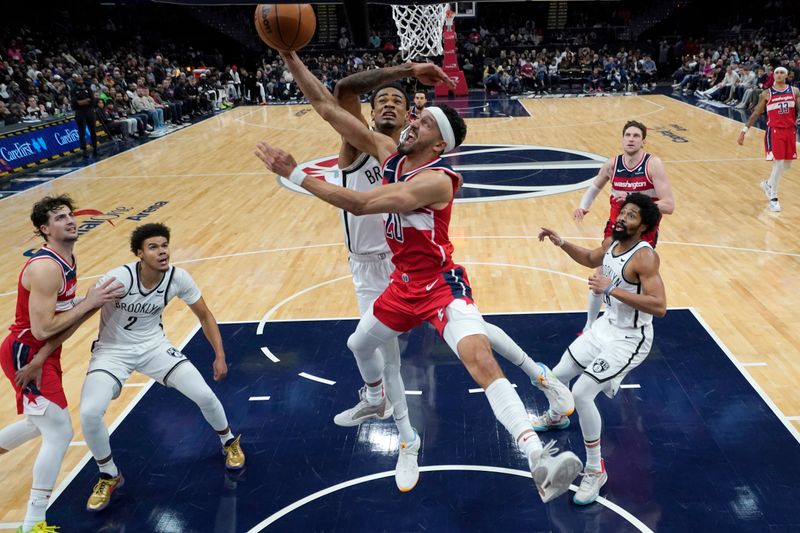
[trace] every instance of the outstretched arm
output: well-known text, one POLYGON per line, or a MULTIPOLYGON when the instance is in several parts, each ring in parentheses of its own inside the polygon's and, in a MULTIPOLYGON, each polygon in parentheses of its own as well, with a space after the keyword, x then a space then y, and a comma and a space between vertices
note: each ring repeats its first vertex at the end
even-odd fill
POLYGON ((364 122, 337 104, 336 100, 328 90, 308 69, 294 51, 281 52, 282 57, 304 95, 320 116, 334 128, 347 142, 360 151, 370 154, 382 163, 395 151, 396 147, 394 140, 387 136, 380 133, 370 131, 364 122))
POLYGON ((616 158, 609 158, 603 165, 589 187, 584 194, 578 208, 574 211, 573 216, 574 220, 579 221, 588 213, 593 202, 605 185, 611 178, 614 168, 616 158))
POLYGON ((763 113, 766 109, 766 105, 769 98, 769 90, 762 91, 762 92, 758 103, 751 114, 746 126, 744 127, 740 133, 737 141, 739 145, 743 145, 746 133, 763 113))
POLYGON ((197 301, 189 306, 200 322, 204 335, 211 345, 215 353, 215 358, 212 367, 214 381, 219 381, 225 378, 228 372, 223 344, 219 328, 216 320, 202 297, 197 301))
POLYGON ((592 250, 574 245, 566 241, 554 231, 543 226, 538 236, 540 242, 547 238, 555 245, 562 248, 573 260, 582 265, 591 268, 595 268, 602 265, 603 254, 605 253, 605 247, 600 247, 592 250))
POLYGON ((399 213, 409 212, 419 208, 449 201, 453 194, 452 179, 441 171, 423 171, 413 180, 376 187, 366 192, 355 191, 311 177, 307 177, 300 170, 291 154, 269 145, 265 142, 259 142, 255 153, 264 163, 268 169, 282 176, 287 176, 295 183, 329 204, 357 215, 394 212, 399 213))
MULTIPOLYGON (((334 87, 334 96, 338 105, 360 120, 366 126, 367 122, 361 113, 361 105, 360 96, 375 89, 381 85, 407 77, 414 77, 428 85, 443 83, 453 84, 452 80, 437 66, 431 63, 406 63, 398 66, 367 70, 350 75, 339 81, 334 87)), ((351 164, 358 154, 356 149, 345 140, 342 144, 339 156, 340 168, 351 164)))

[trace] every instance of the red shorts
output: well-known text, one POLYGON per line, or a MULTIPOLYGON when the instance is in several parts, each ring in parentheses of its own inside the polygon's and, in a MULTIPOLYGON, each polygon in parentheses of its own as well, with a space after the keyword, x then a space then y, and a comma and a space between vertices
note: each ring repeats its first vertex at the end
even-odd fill
POLYGON ((767 160, 792 160, 797 159, 796 142, 796 128, 775 128, 767 127, 764 140, 766 157, 767 160))
POLYGON ((36 403, 37 398, 42 397, 63 408, 67 408, 67 402, 62 383, 62 372, 60 363, 61 345, 45 361, 42 368, 41 386, 37 388, 33 382, 21 390, 15 383, 15 372, 27 364, 35 354, 37 350, 17 340, 15 333, 6 337, 0 347, 0 365, 6 376, 10 381, 16 393, 18 415, 23 413, 23 396, 28 398, 29 402, 36 403))
MULTIPOLYGON (((658 234, 659 224, 656 224, 655 228, 646 232, 642 236, 642 240, 646 241, 655 249, 658 239, 658 234)), ((611 238, 616 220, 611 220, 611 219, 607 221, 606 226, 604 230, 604 239, 611 238)))
POLYGON ((413 329, 424 321, 430 322, 438 331, 441 336, 447 323, 446 307, 455 300, 461 299, 470 304, 474 303, 466 271, 460 265, 454 265, 452 269, 429 276, 413 278, 397 271, 393 272, 389 284, 382 294, 373 303, 373 315, 382 323, 396 331, 404 332, 413 329))

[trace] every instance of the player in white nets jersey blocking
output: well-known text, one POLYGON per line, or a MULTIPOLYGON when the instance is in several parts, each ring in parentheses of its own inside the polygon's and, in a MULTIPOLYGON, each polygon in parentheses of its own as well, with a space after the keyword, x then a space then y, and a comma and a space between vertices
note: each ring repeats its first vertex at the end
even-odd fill
POLYGON ((99 282, 113 276, 126 287, 125 297, 102 307, 98 337, 93 346, 91 359, 81 395, 80 408, 81 425, 85 440, 100 470, 100 477, 87 501, 87 511, 100 511, 109 504, 112 493, 124 483, 124 478, 112 458, 109 435, 103 416, 110 402, 120 394, 123 385, 135 369, 164 385, 176 389, 198 405, 205 419, 219 436, 227 469, 242 469, 246 460, 240 445, 240 436, 233 436, 222 405, 194 365, 166 338, 162 323, 163 308, 176 296, 184 301, 199 319, 204 334, 214 350, 213 379, 219 381, 227 376, 227 365, 222 340, 217 322, 205 302, 198 287, 187 271, 169 265, 169 230, 164 224, 152 223, 137 227, 130 237, 131 251, 140 259, 109 271, 99 282))
MULTIPOLYGON (((314 179, 308 179, 290 155, 263 142, 258 144, 256 155, 272 170, 290 178, 295 183, 327 202, 355 214, 388 213, 383 231, 392 250, 395 269, 387 288, 360 320, 355 332, 348 340, 365 383, 379 383, 384 364, 376 348, 424 321, 433 324, 485 393, 496 417, 506 428, 526 457, 541 498, 546 502, 565 492, 582 467, 580 460, 569 451, 558 455, 550 442, 544 449, 533 431, 523 404, 493 357, 485 324, 473 300, 465 269, 452 261, 453 246, 448 237, 451 208, 461 178, 440 157, 461 144, 466 134, 466 125, 456 111, 446 106, 427 108, 412 125, 399 147, 392 138, 370 130, 360 121, 338 105, 333 97, 305 66, 294 52, 281 52, 282 56, 304 94, 320 115, 356 148, 376 158, 381 163, 384 186, 365 192, 352 191, 314 179)), ((421 446, 416 434, 414 441, 401 443, 401 450, 421 446)))
MULTIPOLYGON (((401 448, 394 477, 399 490, 410 491, 419 479, 418 457, 420 440, 412 426, 408 411, 400 369, 400 354, 397 339, 393 338, 378 349, 384 361, 383 380, 366 384, 359 392, 359 403, 335 416, 334 423, 346 427, 355 426, 369 419, 385 419, 393 414, 402 443, 413 443, 401 448)), ((370 91, 371 119, 374 131, 384 134, 398 145, 403 128, 407 125, 408 94, 396 80, 410 75, 430 85, 448 79, 440 68, 430 63, 407 63, 399 66, 368 70, 350 75, 337 83, 334 94, 339 105, 366 124, 361 112, 360 94, 370 91)), ((391 273, 395 270, 391 251, 384 235, 383 214, 369 214, 357 216, 342 209, 341 215, 360 315, 364 315, 389 284, 391 273)), ((574 409, 574 401, 567 387, 554 378, 546 366, 535 362, 500 328, 487 322, 485 326, 492 348, 527 374, 534 385, 545 393, 555 411, 568 416, 574 409)), ((383 185, 380 164, 372 155, 360 151, 343 139, 339 154, 342 187, 359 192, 366 192, 383 185)))
MULTIPOLYGON (((572 342, 552 372, 565 384, 580 374, 572 389, 587 455, 586 465, 581 484, 572 500, 581 506, 594 502, 608 477, 601 454, 600 442, 602 421, 593 399, 602 391, 613 399, 624 377, 648 356, 653 340, 652 317, 666 315, 666 296, 659 270, 659 257, 644 237, 659 221, 659 208, 652 198, 640 193, 631 193, 623 202, 613 228, 611 244, 591 250, 568 243, 551 229, 543 228, 539 235, 540 240, 547 238, 566 252, 573 260, 587 267, 603 267, 589 278, 590 291, 602 295, 608 311, 589 330, 572 342)), ((537 431, 565 428, 569 419, 548 411, 533 423, 537 431)))

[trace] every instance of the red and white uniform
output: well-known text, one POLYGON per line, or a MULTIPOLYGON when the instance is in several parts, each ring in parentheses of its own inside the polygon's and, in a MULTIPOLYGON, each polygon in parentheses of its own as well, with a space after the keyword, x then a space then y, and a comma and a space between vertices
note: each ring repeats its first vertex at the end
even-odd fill
MULTIPOLYGON (((426 321, 431 322, 442 335, 448 319, 445 310, 452 301, 460 299, 469 304, 473 303, 470 286, 465 269, 452 261, 453 246, 448 236, 453 197, 444 208, 436 210, 426 207, 407 213, 390 213, 385 216, 385 237, 392 251, 395 270, 391 276, 389 285, 373 305, 374 315, 380 322, 397 331, 407 331, 426 321)), ((461 180, 456 172, 439 158, 413 169, 407 170, 402 167, 407 157, 395 153, 383 165, 382 172, 385 184, 412 180, 424 170, 442 170, 451 178, 454 196, 461 180)))
POLYGON ((46 406, 46 402, 41 402, 40 397, 48 400, 65 409, 67 402, 62 385, 61 377, 62 373, 60 361, 61 345, 45 360, 42 369, 41 387, 37 388, 34 382, 21 390, 14 382, 15 373, 29 362, 46 341, 37 340, 31 332, 29 305, 30 291, 23 286, 22 277, 28 265, 36 261, 53 261, 61 267, 62 285, 56 300, 55 313, 70 310, 74 305, 77 280, 77 266, 74 256, 67 260, 45 245, 27 261, 20 274, 18 282, 18 291, 15 322, 9 328, 11 333, 5 338, 0 349, 0 365, 16 391, 18 413, 40 414, 46 406))
POLYGON ((416 106, 412 106, 409 111, 407 117, 408 122, 412 122, 416 120, 420 117, 421 113, 422 112, 417 110, 416 106))
POLYGON ((796 125, 797 115, 795 95, 791 86, 787 86, 784 90, 778 91, 772 87, 768 89, 770 94, 766 107, 767 115, 767 127, 765 135, 765 151, 767 160, 793 160, 797 158, 796 143, 796 125))
MULTIPOLYGON (((631 168, 625 166, 624 154, 617 155, 615 162, 614 173, 611 179, 610 213, 608 221, 604 231, 604 239, 612 236, 614 226, 621 210, 624 200, 618 198, 619 193, 640 193, 651 197, 653 201, 657 201, 656 191, 649 173, 648 166, 651 154, 644 152, 639 162, 631 168)), ((642 239, 649 243, 652 247, 656 246, 658 235, 658 222, 655 227, 643 234, 642 239)))

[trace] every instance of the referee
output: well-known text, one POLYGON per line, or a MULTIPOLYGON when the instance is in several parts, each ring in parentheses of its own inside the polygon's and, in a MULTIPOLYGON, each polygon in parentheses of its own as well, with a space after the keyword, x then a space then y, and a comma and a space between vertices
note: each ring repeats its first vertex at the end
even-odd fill
POLYGON ((90 88, 87 87, 83 79, 80 75, 76 75, 75 80, 75 86, 72 92, 71 99, 72 107, 75 113, 75 119, 77 126, 80 143, 84 158, 88 157, 85 134, 87 126, 90 132, 93 152, 97 157, 97 139, 95 119, 96 100, 90 88))

